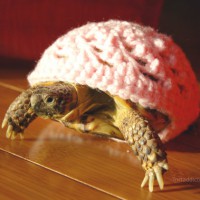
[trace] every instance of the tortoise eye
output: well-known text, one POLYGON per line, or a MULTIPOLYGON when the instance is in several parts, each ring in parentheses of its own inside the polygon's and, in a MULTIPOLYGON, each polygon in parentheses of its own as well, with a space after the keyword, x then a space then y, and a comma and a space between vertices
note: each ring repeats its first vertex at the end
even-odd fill
POLYGON ((47 96, 46 102, 48 103, 52 103, 54 100, 54 98, 50 96, 48 98, 47 96))

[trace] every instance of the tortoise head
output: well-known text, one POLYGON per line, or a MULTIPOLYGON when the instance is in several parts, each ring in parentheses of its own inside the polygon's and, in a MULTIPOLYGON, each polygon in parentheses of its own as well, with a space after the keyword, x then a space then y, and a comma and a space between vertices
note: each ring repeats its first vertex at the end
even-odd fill
POLYGON ((36 115, 45 118, 57 119, 63 116, 74 108, 76 107, 78 99, 77 97, 77 93, 75 88, 72 84, 61 82, 45 82, 41 84, 34 87, 33 88, 33 92, 30 99, 31 105, 32 108, 36 115))

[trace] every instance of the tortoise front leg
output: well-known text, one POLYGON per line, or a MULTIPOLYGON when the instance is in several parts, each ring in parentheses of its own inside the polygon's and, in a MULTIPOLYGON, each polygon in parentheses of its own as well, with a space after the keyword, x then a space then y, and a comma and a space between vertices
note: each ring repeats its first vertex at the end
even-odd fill
POLYGON ((138 158, 141 162, 143 168, 146 172, 143 180, 141 186, 142 188, 149 181, 149 191, 152 192, 153 188, 154 180, 157 179, 160 189, 163 189, 164 183, 162 175, 168 170, 167 155, 163 147, 163 145, 159 137, 151 127, 149 123, 135 111, 129 111, 124 113, 125 117, 121 121, 121 126, 119 127, 124 136, 124 137, 131 147, 134 153, 138 158))
POLYGON ((16 135, 20 135, 21 139, 23 136, 23 132, 24 130, 30 123, 32 121, 36 118, 36 114, 33 111, 31 107, 30 96, 31 98, 32 93, 32 89, 30 88, 20 94, 13 102, 8 109, 5 115, 4 119, 2 123, 2 127, 3 129, 6 125, 8 126, 6 134, 7 139, 8 138, 15 139, 16 135))

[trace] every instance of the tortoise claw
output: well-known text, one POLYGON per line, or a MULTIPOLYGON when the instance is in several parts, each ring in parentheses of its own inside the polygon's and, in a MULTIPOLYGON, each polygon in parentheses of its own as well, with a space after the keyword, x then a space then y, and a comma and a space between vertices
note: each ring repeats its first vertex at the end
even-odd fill
POLYGON ((20 135, 20 138, 24 138, 21 136, 23 132, 23 127, 16 124, 16 123, 10 115, 6 114, 5 118, 3 120, 2 124, 2 128, 5 128, 7 126, 6 134, 6 138, 14 140, 17 136, 18 135, 20 135))
POLYGON ((33 90, 29 89, 20 94, 13 102, 9 107, 2 122, 2 128, 6 128, 4 127, 8 126, 6 133, 6 137, 8 138, 15 139, 18 134, 21 137, 19 138, 23 138, 22 134, 24 130, 30 123, 33 120, 37 117, 35 113, 33 111, 31 107, 30 98, 33 90))
POLYGON ((149 179, 149 177, 146 173, 145 176, 141 184, 142 189, 144 186, 145 186, 149 179))
POLYGON ((6 138, 13 140, 17 137, 18 134, 22 140, 23 136, 21 132, 17 132, 15 131, 13 126, 12 125, 8 125, 8 127, 6 133, 6 138))
POLYGON ((8 127, 6 133, 6 137, 9 138, 10 138, 13 132, 13 126, 12 125, 8 125, 8 127))
POLYGON ((22 132, 21 133, 17 132, 15 132, 13 131, 10 138, 12 139, 10 140, 15 140, 18 135, 20 138, 20 139, 24 139, 24 136, 22 132))
POLYGON ((149 174, 149 191, 152 192, 153 192, 154 181, 155 177, 153 172, 151 171, 149 174))
POLYGON ((154 170, 155 172, 156 178, 158 182, 159 186, 161 190, 164 188, 164 183, 162 175, 162 170, 159 166, 155 166, 154 170))
POLYGON ((23 133, 25 128, 26 128, 31 121, 35 118, 35 115, 32 115, 32 117, 28 119, 27 120, 25 115, 25 118, 22 120, 26 121, 25 125, 21 125, 21 121, 17 118, 14 118, 16 117, 9 114, 7 114, 7 115, 4 119, 2 123, 2 128, 5 128, 7 126, 6 134, 6 138, 8 138, 9 140, 9 138, 13 140, 19 135, 20 139, 23 139, 24 137, 23 133))
POLYGON ((146 171, 145 176, 141 184, 141 187, 144 187, 148 182, 149 187, 149 191, 152 192, 153 192, 154 180, 157 179, 158 183, 159 186, 161 190, 164 188, 163 173, 163 169, 166 170, 165 168, 168 168, 168 165, 165 163, 164 167, 162 167, 158 165, 156 165, 146 171))
POLYGON ((17 133, 13 132, 12 133, 12 134, 10 138, 12 139, 10 140, 14 140, 17 136, 17 133))
POLYGON ((2 124, 2 130, 8 123, 8 118, 6 117, 4 117, 2 124))

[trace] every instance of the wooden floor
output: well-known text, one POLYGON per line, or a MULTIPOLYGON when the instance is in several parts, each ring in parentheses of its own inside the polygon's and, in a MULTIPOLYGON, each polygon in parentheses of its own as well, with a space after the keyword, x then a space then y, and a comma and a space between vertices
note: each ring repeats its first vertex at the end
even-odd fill
MULTIPOLYGON (((5 138, 5 129, 1 130, 0 141, 0 199, 27 199, 55 199, 114 199, 157 199, 161 200, 168 199, 200 199, 200 136, 199 129, 192 129, 166 145, 170 168, 169 172, 165 174, 165 188, 161 192, 156 184, 154 193, 149 193, 147 187, 141 189, 140 184, 143 178, 144 174, 138 161, 131 151, 128 145, 111 140, 88 135, 80 134, 66 128, 62 125, 55 122, 36 119, 27 130, 24 140, 17 139, 12 141, 5 138)), ((26 75, 30 69, 29 63, 20 68, 13 62, 10 67, 3 63, 0 69, 0 121, 2 121, 5 112, 9 105, 14 99, 23 89, 27 88, 26 75)))

